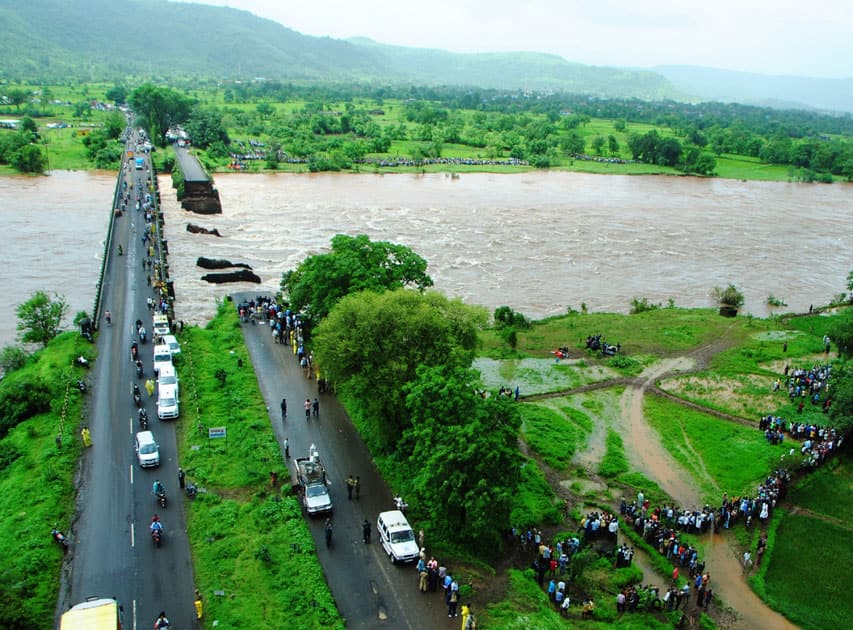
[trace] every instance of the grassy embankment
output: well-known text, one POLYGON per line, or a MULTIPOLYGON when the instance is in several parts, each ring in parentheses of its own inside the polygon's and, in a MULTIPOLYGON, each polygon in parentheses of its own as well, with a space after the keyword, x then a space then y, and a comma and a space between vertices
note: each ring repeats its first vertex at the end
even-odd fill
POLYGON ((0 440, 0 522, 0 554, 5 560, 0 576, 0 618, 5 627, 52 628, 58 596, 60 572, 63 554, 59 546, 51 539, 51 529, 54 525, 67 534, 73 514, 75 490, 73 480, 82 446, 79 433, 85 408, 80 392, 72 386, 76 378, 85 378, 85 369, 71 367, 74 358, 82 354, 94 360, 94 348, 76 333, 67 332, 54 339, 47 348, 32 355, 24 367, 6 375, 0 384, 4 428, 0 440), (48 409, 9 429, 11 401, 20 392, 31 401, 11 405, 20 409, 31 404, 37 382, 46 386, 48 409), (61 437, 61 449, 56 443, 57 434, 61 437))
POLYGON ((205 328, 188 328, 183 334, 183 364, 180 368, 184 406, 179 428, 180 461, 189 478, 206 490, 186 505, 189 538, 192 546, 196 581, 206 600, 205 627, 210 627, 214 618, 227 627, 312 628, 344 628, 314 552, 314 543, 295 497, 291 494, 288 474, 280 474, 281 488, 270 488, 269 470, 285 468, 233 308, 227 302, 221 306, 216 318, 205 328), (226 426, 228 433, 227 442, 207 440, 206 426, 226 426), (225 597, 214 595, 215 590, 225 590, 225 597))

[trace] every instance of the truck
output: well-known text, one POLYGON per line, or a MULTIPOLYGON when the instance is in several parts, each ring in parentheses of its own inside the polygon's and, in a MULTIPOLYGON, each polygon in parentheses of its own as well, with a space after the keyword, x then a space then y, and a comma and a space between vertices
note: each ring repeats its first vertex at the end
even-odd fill
POLYGON ((137 157, 135 160, 135 170, 143 170, 144 166, 144 158, 142 157, 137 157))
POLYGON ((320 460, 316 446, 312 444, 309 449, 309 456, 295 458, 294 465, 296 477, 296 489, 307 512, 311 516, 332 512, 332 503, 327 486, 326 471, 320 460))
POLYGON ((86 601, 76 605, 62 615, 60 622, 60 630, 122 630, 122 607, 115 599, 109 598, 89 597, 86 601))

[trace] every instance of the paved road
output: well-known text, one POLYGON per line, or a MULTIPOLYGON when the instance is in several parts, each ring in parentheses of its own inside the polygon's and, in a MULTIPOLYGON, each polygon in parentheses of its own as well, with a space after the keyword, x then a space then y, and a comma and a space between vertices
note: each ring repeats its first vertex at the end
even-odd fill
MULTIPOLYGON (((274 344, 268 325, 243 324, 244 338, 259 381, 279 444, 287 437, 290 444, 291 466, 293 457, 307 455, 310 444, 315 444, 327 470, 334 509, 333 548, 325 548, 322 517, 308 521, 327 580, 339 610, 350 628, 457 628, 460 619, 448 620, 442 592, 422 594, 418 591, 416 570, 413 565, 392 565, 378 541, 375 524, 379 512, 393 509, 392 495, 375 466, 366 447, 341 406, 332 394, 318 394, 316 381, 304 377, 290 346, 274 344), (348 501, 345 480, 349 474, 361 476, 361 499, 348 501), (320 399, 320 417, 306 420, 303 408, 304 400, 320 399), (366 519, 372 524, 372 545, 362 543, 362 522, 366 519), (282 396, 288 401, 288 418, 281 422, 280 403, 282 396)), ((235 302, 255 298, 253 294, 234 295, 235 302)))
MULTIPOLYGON (((151 335, 152 325, 145 298, 153 296, 141 264, 145 253, 141 240, 144 221, 141 213, 131 209, 116 219, 113 246, 105 278, 104 309, 112 311, 112 327, 102 321, 98 341, 98 359, 93 369, 93 386, 89 401, 89 423, 94 444, 83 456, 77 520, 73 528, 74 541, 69 602, 63 602, 64 608, 93 595, 115 597, 124 605, 126 628, 150 627, 160 610, 166 610, 175 630, 195 628, 192 569, 177 478, 175 425, 157 420, 153 397, 149 400, 130 360, 130 347, 135 338, 135 320, 140 318, 151 335), (131 397, 131 384, 139 382, 161 455, 161 468, 142 471, 136 464, 133 436, 138 428, 136 410, 131 397), (148 529, 153 512, 160 513, 166 529, 163 547, 154 548, 148 529), (150 490, 155 477, 165 485, 170 502, 166 510, 160 511, 150 490), (125 251, 122 257, 115 253, 119 243, 125 251)), ((131 169, 118 175, 133 184, 132 199, 143 184, 148 172, 131 169)), ((151 376, 152 344, 140 345, 145 372, 151 376)))
POLYGON ((196 158, 191 155, 187 149, 173 145, 177 159, 185 181, 192 182, 205 182, 209 180, 208 176, 205 172, 196 158))

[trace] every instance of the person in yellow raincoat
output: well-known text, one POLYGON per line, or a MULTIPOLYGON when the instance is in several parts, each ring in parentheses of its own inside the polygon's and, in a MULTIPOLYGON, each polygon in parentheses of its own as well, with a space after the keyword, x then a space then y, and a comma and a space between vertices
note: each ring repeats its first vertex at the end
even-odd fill
POLYGON ((145 385, 144 385, 149 397, 153 396, 154 388, 154 383, 153 379, 150 378, 145 381, 145 385))
POLYGON ((196 612, 197 618, 198 620, 202 619, 203 613, 203 600, 200 592, 197 588, 195 591, 195 597, 194 604, 196 612))
POLYGON ((92 446, 92 442, 91 435, 90 431, 87 426, 84 426, 81 432, 83 443, 86 448, 92 446))

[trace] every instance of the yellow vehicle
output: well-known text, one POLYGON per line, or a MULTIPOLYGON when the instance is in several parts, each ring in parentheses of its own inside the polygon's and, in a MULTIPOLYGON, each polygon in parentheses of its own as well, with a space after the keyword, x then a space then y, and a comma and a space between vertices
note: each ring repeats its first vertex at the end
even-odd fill
POLYGON ((96 596, 87 598, 85 602, 76 605, 62 615, 60 623, 60 630, 122 630, 122 606, 113 598, 100 598, 96 596))

